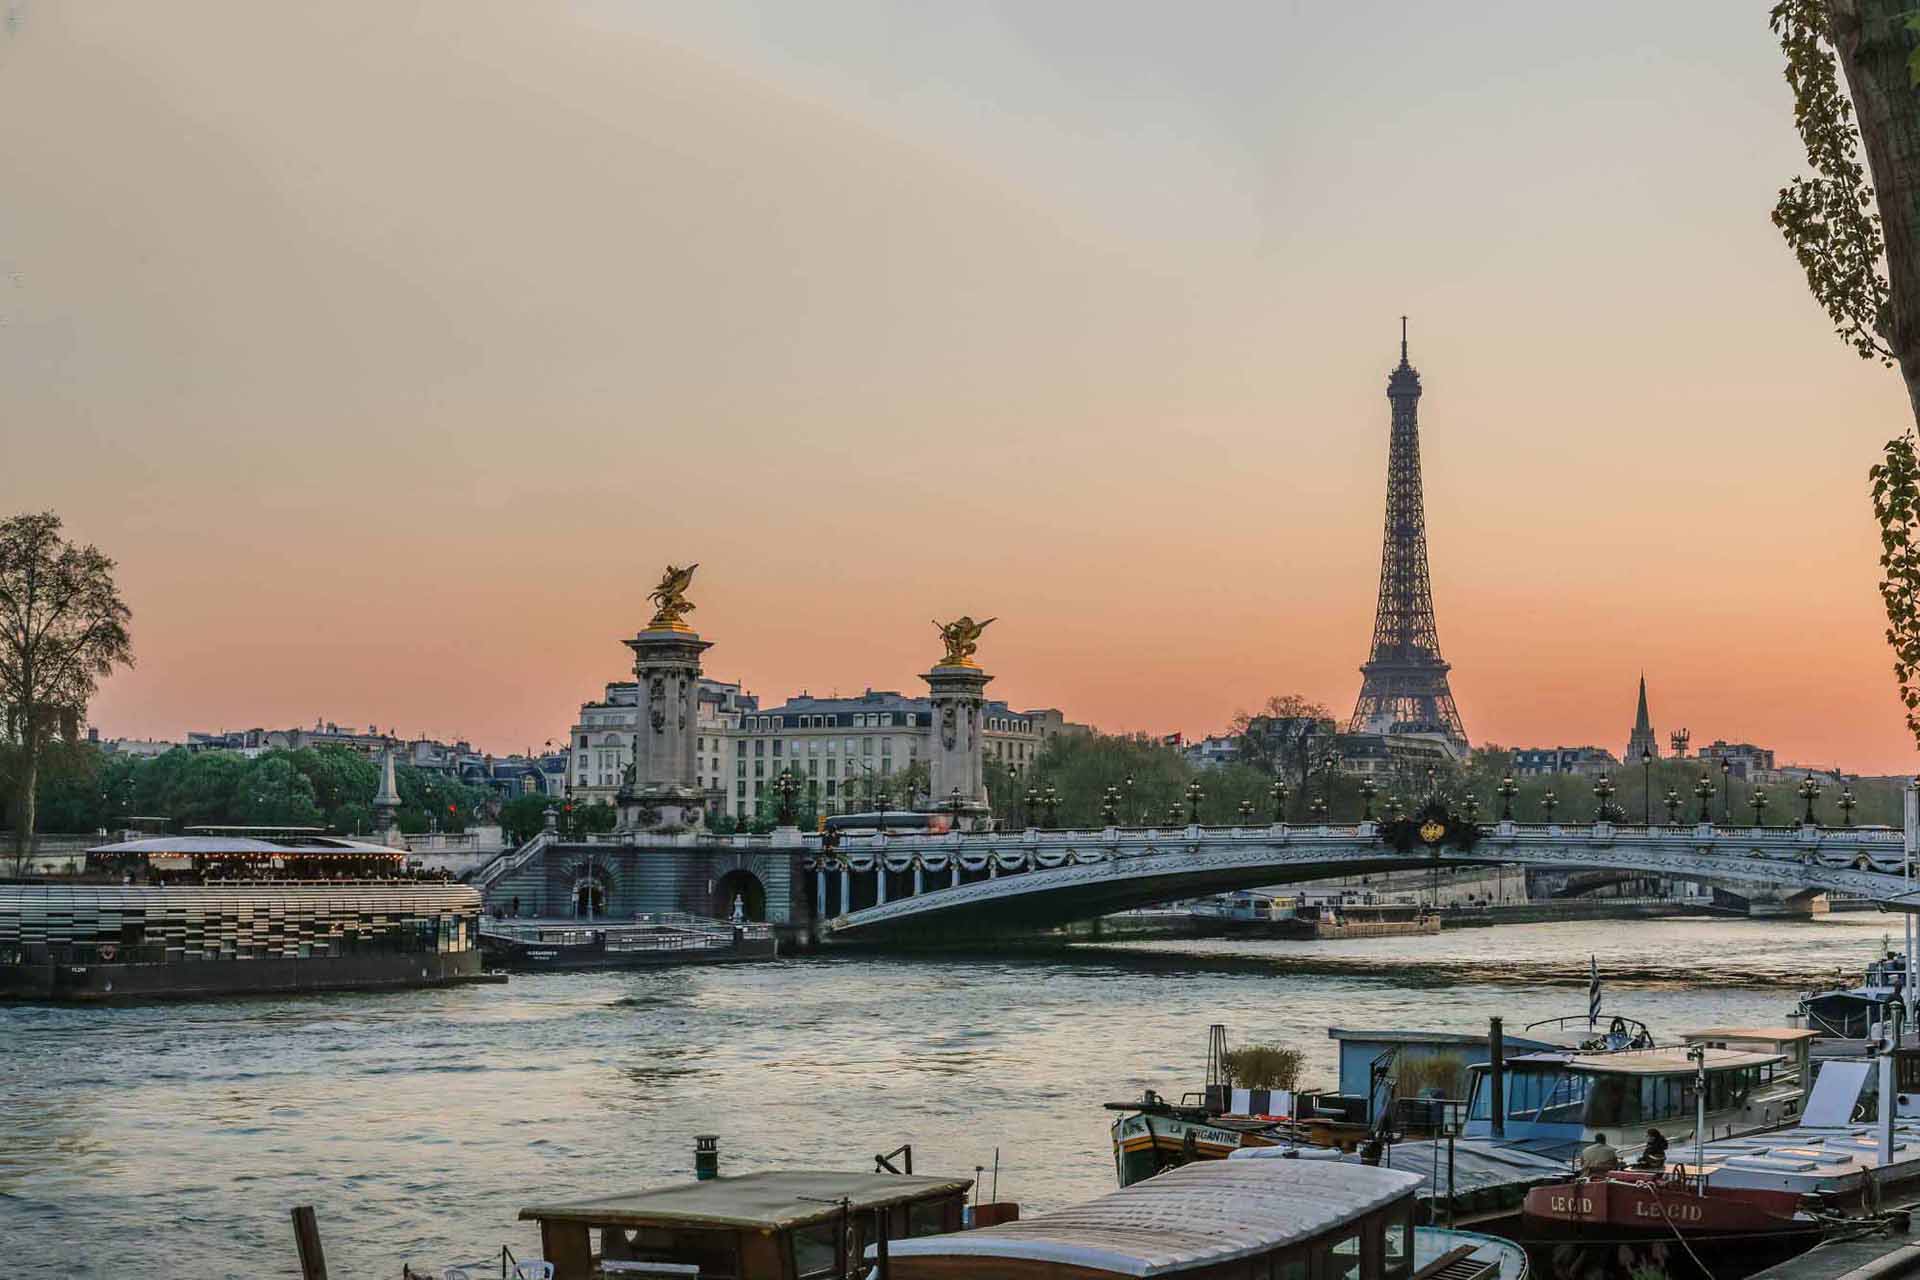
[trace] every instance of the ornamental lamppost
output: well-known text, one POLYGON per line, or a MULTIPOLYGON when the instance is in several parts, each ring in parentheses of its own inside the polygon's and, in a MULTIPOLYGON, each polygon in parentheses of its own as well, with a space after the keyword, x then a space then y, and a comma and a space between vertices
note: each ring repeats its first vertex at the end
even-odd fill
POLYGON ((1128 772, 1123 780, 1125 805, 1124 810, 1130 820, 1138 820, 1144 822, 1144 814, 1138 810, 1135 804, 1135 795, 1136 779, 1132 772, 1128 772))
POLYGON ((1730 758, 1723 755, 1720 761, 1720 765, 1723 776, 1721 787, 1723 800, 1723 821, 1726 826, 1731 826, 1730 810, 1731 802, 1731 770, 1732 766, 1730 758))
POLYGON ((1470 789, 1464 796, 1462 804, 1469 825, 1476 823, 1479 804, 1477 797, 1470 789))
POLYGON ((1286 819, 1286 808, 1289 797, 1289 789, 1283 781, 1275 781, 1269 789, 1272 805, 1273 821, 1275 825, 1283 824, 1286 819))
POLYGON ((797 781, 790 770, 783 770, 774 784, 778 802, 777 814, 780 826, 793 826, 797 820, 794 799, 798 789, 797 781))
POLYGON ((1390 819, 1396 821, 1402 817, 1403 811, 1402 803, 1396 794, 1390 793, 1384 799, 1384 808, 1390 819))
POLYGON ((957 829, 959 817, 964 803, 958 786, 951 789, 948 803, 954 818, 954 824, 957 829))
POLYGON ((1509 822, 1513 820, 1512 805, 1512 800, 1518 793, 1519 789, 1513 777, 1509 774, 1504 776, 1496 791, 1501 796, 1503 803, 1501 818, 1502 822, 1509 822))
POLYGON ((1549 788, 1544 793, 1541 799, 1541 803, 1544 810, 1546 823, 1552 825, 1554 811, 1558 803, 1557 795, 1553 789, 1549 788))
POLYGON ((1105 790, 1102 807, 1103 824, 1108 827, 1116 826, 1117 811, 1120 795, 1118 789, 1109 785, 1105 790))
POLYGON ((1708 826, 1711 822, 1710 802, 1715 793, 1715 788, 1707 774, 1703 772, 1693 791, 1700 803, 1699 823, 1708 826))
POLYGON ((1754 827, 1759 828, 1762 824, 1762 814, 1769 801, 1766 792, 1756 785, 1753 789, 1749 803, 1754 812, 1754 827))
POLYGON ((1598 803, 1596 821, 1611 821, 1613 813, 1611 799, 1618 789, 1607 774, 1603 773, 1593 787, 1593 791, 1598 803))
POLYGON ((1664 801, 1668 814, 1668 826, 1677 825, 1678 821, 1678 812, 1683 801, 1676 789, 1668 787, 1664 801))
POLYGON ((1333 801, 1334 778, 1339 768, 1342 758, 1338 750, 1330 750, 1323 759, 1323 785, 1326 811, 1330 814, 1333 801))
POLYGON ((1023 814, 1023 828, 1031 828, 1037 825, 1037 819, 1040 808, 1041 795, 1037 787, 1030 785, 1025 792, 1023 814))
POLYGON ((1852 823, 1851 813, 1858 803, 1850 787, 1844 788, 1836 803, 1843 813, 1843 824, 1850 827, 1852 823))
POLYGON ((1242 825, 1252 825, 1252 820, 1255 810, 1255 806, 1251 800, 1244 799, 1237 805, 1242 825))
POLYGON ((1643 769, 1643 826, 1651 827, 1651 798, 1650 769, 1653 758, 1650 747, 1643 747, 1641 758, 1643 769))
POLYGON ((1426 769, 1427 791, 1430 799, 1438 795, 1437 776, 1437 769, 1431 765, 1426 769))
POLYGON ((1181 815, 1179 806, 1177 802, 1169 806, 1166 816, 1166 826, 1171 828, 1179 825, 1181 815))
POLYGON ((1043 789, 1042 800, 1046 813, 1046 828, 1051 829, 1057 828, 1057 811, 1060 799, 1055 786, 1051 782, 1043 789))
POLYGON ((1805 803, 1804 826, 1811 827, 1815 825, 1814 802, 1820 795, 1822 789, 1812 776, 1808 775, 1796 791, 1805 803))
POLYGON ((1328 806, 1324 798, 1316 795, 1310 803, 1310 814, 1317 824, 1325 824, 1328 806))
POLYGON ((1363 801, 1363 821, 1371 824, 1374 820, 1371 806, 1374 798, 1378 793, 1378 789, 1370 777, 1363 779, 1359 787, 1359 793, 1363 801))
POLYGON ((1200 819, 1200 805, 1204 792, 1198 780, 1189 783, 1185 791, 1188 807, 1188 825, 1199 825, 1200 819))

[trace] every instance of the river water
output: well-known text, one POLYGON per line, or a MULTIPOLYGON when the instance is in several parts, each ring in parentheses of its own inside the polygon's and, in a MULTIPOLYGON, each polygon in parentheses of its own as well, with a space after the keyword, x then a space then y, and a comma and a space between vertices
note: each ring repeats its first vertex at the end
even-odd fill
POLYGON ((1781 1023, 1801 988, 1860 971, 1895 917, 1859 913, 1810 922, 1691 920, 1541 924, 1352 942, 1144 942, 1045 955, 848 956, 646 973, 541 976, 451 991, 218 1001, 105 1009, 0 1007, 0 1256, 18 1275, 216 1277, 297 1276, 288 1207, 315 1205, 334 1277, 398 1277, 402 1261, 435 1269, 508 1246, 537 1257, 537 1232, 514 1220, 519 1206, 687 1178, 695 1133, 720 1134, 723 1172, 783 1167, 871 1167, 871 1155, 911 1141, 918 1171, 967 1173, 998 1158, 1000 1195, 1042 1209, 1102 1194, 1114 1186, 1103 1102, 1199 1088, 1208 1023, 1225 1022, 1234 1041, 1290 1042, 1308 1053, 1307 1084, 1334 1083, 1336 1057, 1327 1026, 1476 1029, 1583 1011, 1589 954, 1598 957, 1608 1011, 1644 1018, 1662 1038, 1711 1023, 1781 1023))

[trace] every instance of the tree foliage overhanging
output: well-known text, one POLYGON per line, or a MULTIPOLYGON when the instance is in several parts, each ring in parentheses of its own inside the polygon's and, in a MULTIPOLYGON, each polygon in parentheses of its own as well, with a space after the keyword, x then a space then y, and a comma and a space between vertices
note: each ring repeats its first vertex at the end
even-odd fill
MULTIPOLYGON (((379 768, 373 760, 348 748, 330 745, 291 751, 272 750, 250 758, 237 752, 173 750, 153 758, 104 753, 92 744, 60 741, 49 746, 36 785, 41 831, 79 833, 116 830, 132 817, 163 818, 174 828, 202 825, 319 826, 343 834, 371 834, 379 768)), ((397 818, 402 832, 461 831, 493 807, 491 791, 400 763, 395 778, 403 804, 397 818)), ((18 746, 0 747, 0 775, 11 795, 21 766, 18 746)))

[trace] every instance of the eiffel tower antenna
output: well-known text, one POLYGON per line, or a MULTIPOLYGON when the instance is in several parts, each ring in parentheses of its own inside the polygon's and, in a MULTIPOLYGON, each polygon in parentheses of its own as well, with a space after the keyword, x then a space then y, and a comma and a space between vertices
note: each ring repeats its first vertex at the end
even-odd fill
POLYGON ((1369 660, 1362 667, 1363 683, 1348 731, 1358 733, 1428 734, 1444 737, 1463 755, 1469 744, 1446 677, 1451 668, 1440 655, 1429 577, 1417 413, 1422 384, 1408 358, 1407 317, 1402 316, 1402 362, 1389 375, 1387 393, 1392 408, 1386 513, 1376 621, 1369 660))

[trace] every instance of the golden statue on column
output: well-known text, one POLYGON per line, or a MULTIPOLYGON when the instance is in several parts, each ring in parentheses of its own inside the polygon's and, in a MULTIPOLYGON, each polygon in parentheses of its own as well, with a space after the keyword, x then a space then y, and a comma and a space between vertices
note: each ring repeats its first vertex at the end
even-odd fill
POLYGON ((977 622, 967 614, 950 623, 933 622, 945 646, 946 653, 937 665, 943 667, 978 667, 972 656, 978 651, 977 641, 983 632, 997 618, 991 618, 977 622))
POLYGON ((684 595, 698 567, 697 563, 683 568, 669 565, 655 590, 647 598, 658 606, 647 630, 691 631, 683 616, 696 608, 684 595))

